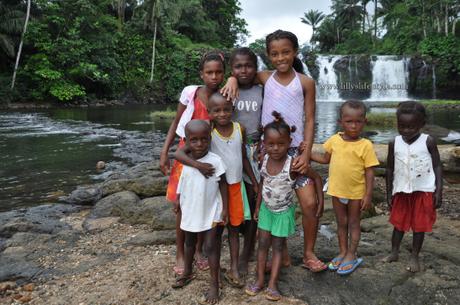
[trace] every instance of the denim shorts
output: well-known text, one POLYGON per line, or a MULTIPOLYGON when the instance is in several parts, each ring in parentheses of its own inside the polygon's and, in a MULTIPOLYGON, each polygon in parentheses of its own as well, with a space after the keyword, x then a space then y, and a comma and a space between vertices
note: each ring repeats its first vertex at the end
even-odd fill
MULTIPOLYGON (((295 187, 293 188, 297 189, 301 188, 307 185, 311 185, 315 183, 314 182, 312 179, 305 175, 298 175, 297 179, 296 177, 295 187)), ((298 147, 290 147, 288 151, 288 155, 294 158, 298 156, 299 156, 299 152, 298 147)))

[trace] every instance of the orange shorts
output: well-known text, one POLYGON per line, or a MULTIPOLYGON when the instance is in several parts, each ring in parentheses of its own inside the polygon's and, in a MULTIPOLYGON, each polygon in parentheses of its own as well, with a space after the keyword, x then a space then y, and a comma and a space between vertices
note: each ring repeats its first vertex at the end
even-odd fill
MULTIPOLYGON (((183 164, 176 160, 174 160, 171 168, 166 194, 166 198, 168 202, 174 203, 177 199, 177 188, 180 177, 182 172, 183 166, 183 164)), ((185 146, 185 139, 181 138, 178 145, 178 148, 185 146)))
POLYGON ((243 197, 241 187, 241 182, 236 183, 228 185, 228 205, 229 223, 233 226, 237 226, 241 225, 244 221, 244 208, 243 197))

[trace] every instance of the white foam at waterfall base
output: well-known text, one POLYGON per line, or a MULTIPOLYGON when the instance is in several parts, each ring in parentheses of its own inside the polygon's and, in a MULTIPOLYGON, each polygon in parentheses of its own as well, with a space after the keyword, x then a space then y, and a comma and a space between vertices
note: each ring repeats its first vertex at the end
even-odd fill
POLYGON ((319 75, 317 87, 317 101, 341 101, 338 89, 337 75, 334 69, 334 65, 337 60, 341 58, 341 56, 318 56, 317 60, 317 64, 319 68, 319 75))
POLYGON ((372 62, 372 78, 371 96, 367 101, 403 101, 408 99, 408 92, 407 94, 409 72, 408 69, 408 58, 389 55, 383 55, 381 56, 375 56, 372 62))

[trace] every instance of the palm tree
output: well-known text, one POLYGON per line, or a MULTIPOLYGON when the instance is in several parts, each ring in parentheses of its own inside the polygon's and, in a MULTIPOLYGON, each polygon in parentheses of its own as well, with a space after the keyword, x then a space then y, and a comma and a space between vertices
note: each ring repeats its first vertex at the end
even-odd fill
POLYGON ((15 80, 21 54, 24 38, 27 30, 28 20, 29 22, 31 4, 31 0, 27 0, 27 10, 24 25, 18 50, 14 69, 13 74, 11 86, 11 89, 14 89, 15 80))
POLYGON ((315 10, 310 10, 305 13, 304 12, 304 17, 301 18, 301 22, 305 24, 310 25, 312 28, 312 36, 311 41, 315 40, 314 39, 315 32, 320 23, 325 17, 325 16, 322 12, 315 10))
POLYGON ((14 58, 15 54, 15 47, 14 38, 15 36, 19 37, 23 24, 24 16, 24 12, 15 7, 8 5, 0 5, 0 48, 9 58, 14 58))
POLYGON ((333 3, 332 7, 333 13, 340 21, 346 28, 351 29, 356 29, 356 25, 358 25, 361 19, 362 13, 362 8, 359 4, 360 0, 333 0, 332 3, 333 3))

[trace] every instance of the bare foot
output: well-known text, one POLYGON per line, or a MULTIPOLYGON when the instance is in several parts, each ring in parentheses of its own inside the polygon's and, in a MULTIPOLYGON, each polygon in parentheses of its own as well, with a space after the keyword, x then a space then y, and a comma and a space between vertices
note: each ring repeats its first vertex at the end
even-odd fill
POLYGON ((389 263, 398 261, 399 257, 399 254, 398 253, 394 253, 392 252, 391 254, 382 259, 382 262, 389 263))
POLYGON ((218 288, 211 286, 207 293, 206 292, 201 300, 199 300, 199 304, 217 304, 219 301, 219 297, 218 288))
POLYGON ((239 268, 238 267, 239 274, 243 277, 245 277, 248 273, 248 261, 246 260, 240 259, 239 268))
POLYGON ((409 266, 406 268, 408 272, 409 271, 415 273, 420 271, 420 267, 419 258, 415 256, 411 256, 409 260, 409 266))

